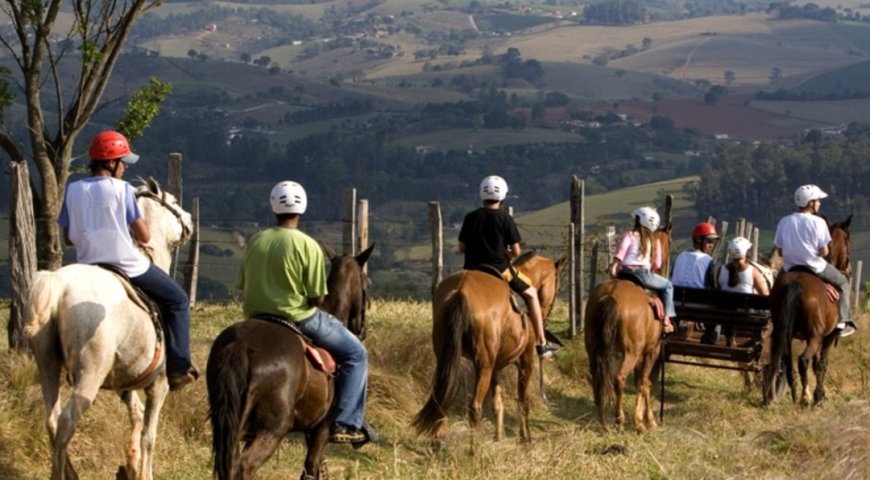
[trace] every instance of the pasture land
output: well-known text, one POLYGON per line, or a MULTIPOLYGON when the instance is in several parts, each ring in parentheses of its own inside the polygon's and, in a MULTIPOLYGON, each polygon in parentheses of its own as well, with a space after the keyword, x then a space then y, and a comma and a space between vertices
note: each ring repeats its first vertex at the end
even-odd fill
POLYGON ((828 101, 764 101, 752 100, 751 107, 787 117, 791 121, 796 121, 805 128, 843 125, 853 122, 865 123, 870 122, 870 98, 859 99, 828 101))
MULTIPOLYGON (((449 410, 447 448, 437 456, 427 452, 427 440, 416 436, 409 427, 410 419, 426 399, 434 365, 430 344, 430 307, 428 303, 375 299, 367 317, 369 324, 370 379, 367 418, 379 430, 381 441, 358 450, 331 444, 326 456, 331 479, 445 479, 522 480, 530 478, 672 478, 842 479, 870 477, 870 385, 870 339, 864 329, 832 350, 827 381, 829 401, 819 408, 801 410, 785 399, 763 410, 758 390, 744 392, 738 373, 669 364, 664 425, 642 437, 631 432, 601 431, 596 424, 585 351, 579 338, 569 340, 554 361, 546 363, 546 391, 554 407, 551 414, 539 399, 535 385, 530 424, 533 442, 528 445, 518 444, 514 397, 515 377, 512 367, 504 370, 507 438, 495 444, 489 410, 481 429, 475 433, 468 428, 465 416, 469 382, 467 369, 454 406, 449 410)), ((42 400, 33 359, 8 351, 5 340, 0 341, 0 425, 0 478, 35 480, 49 477, 50 455, 44 423, 42 400)), ((211 478, 210 443, 205 383, 202 379, 179 393, 170 393, 162 413, 154 463, 155 478, 194 479, 211 478)), ((71 444, 71 456, 83 478, 112 478, 122 460, 127 416, 116 396, 101 391, 94 406, 88 411, 71 444)), ((204 368, 211 343, 221 329, 241 318, 238 304, 199 304, 192 312, 192 345, 195 361, 204 368)), ((258 478, 265 480, 296 478, 301 470, 303 450, 300 436, 292 435, 260 471, 258 478)), ((558 303, 549 327, 561 336, 567 329, 565 303, 558 303)), ((625 409, 630 417, 635 395, 630 386, 625 409)), ((8 305, 0 303, 0 326, 7 322, 8 305)), ((860 324, 867 325, 867 315, 861 315, 860 324)))
POLYGON ((624 49, 628 43, 640 48, 645 37, 653 40, 652 48, 634 55, 611 61, 610 66, 665 76, 681 80, 707 79, 724 84, 723 71, 735 71, 735 85, 767 86, 772 66, 779 66, 784 76, 804 77, 826 70, 858 62, 863 59, 854 55, 855 46, 834 30, 833 24, 803 20, 776 21, 763 14, 749 14, 744 16, 723 16, 615 27, 576 25, 564 26, 531 35, 520 35, 504 40, 500 48, 517 47, 524 57, 549 62, 590 62, 592 58, 609 51, 624 49), (752 56, 737 53, 752 51, 752 56))
POLYGON ((552 143, 583 142, 583 137, 577 134, 555 129, 531 128, 525 128, 520 130, 498 129, 446 129, 424 134, 403 137, 396 142, 409 147, 418 146, 427 146, 432 147, 436 150, 458 149, 481 150, 506 145, 514 145, 536 143, 552 143))
POLYGON ((647 100, 656 92, 666 98, 671 97, 689 96, 695 94, 696 90, 684 82, 640 72, 609 67, 604 67, 574 62, 543 62, 544 75, 543 79, 547 90, 560 92, 583 101, 608 101, 629 99, 633 98, 647 100))
MULTIPOLYGON (((821 95, 828 93, 839 93, 848 88, 853 92, 859 91, 868 92, 870 89, 870 61, 866 61, 837 69, 814 77, 792 89, 793 91, 798 92, 804 91, 817 93, 821 95)), ((866 32, 870 38, 870 27, 867 27, 866 32)))

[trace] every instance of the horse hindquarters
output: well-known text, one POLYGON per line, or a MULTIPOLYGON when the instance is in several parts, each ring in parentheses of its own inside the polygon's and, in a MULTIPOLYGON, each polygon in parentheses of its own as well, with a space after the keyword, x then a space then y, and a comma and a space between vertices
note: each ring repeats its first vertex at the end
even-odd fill
MULTIPOLYGON (((415 416, 412 422, 418 433, 435 436, 438 441, 443 433, 443 423, 450 404, 455 394, 456 380, 462 357, 462 338, 468 327, 469 316, 467 299, 458 291, 454 291, 439 309, 437 305, 433 321, 433 342, 436 349, 436 369, 431 393, 425 405, 415 416)), ((438 297, 436 292, 436 303, 438 297)))
MULTIPOLYGON (((613 399, 616 395, 614 386, 624 355, 615 348, 619 334, 619 315, 617 302, 609 293, 603 292, 599 289, 600 294, 593 293, 587 307, 585 314, 588 323, 585 334, 585 342, 590 365, 590 370, 595 401, 599 423, 604 427, 604 410, 607 402, 613 399)), ((621 406, 617 405, 617 416, 621 416, 621 406)))
POLYGON ((209 417, 212 428, 212 444, 214 467, 214 472, 219 480, 234 480, 238 477, 239 454, 239 446, 248 409, 247 405, 249 360, 246 345, 236 339, 234 326, 223 331, 214 342, 208 358, 206 376, 209 404, 209 417))
POLYGON ((774 290, 771 294, 771 304, 773 312, 773 329, 771 343, 770 365, 765 369, 764 392, 763 405, 767 406, 775 400, 777 382, 782 367, 788 384, 791 389, 793 400, 797 400, 793 374, 792 343, 796 319, 799 315, 803 315, 803 287, 801 283, 786 276, 781 285, 774 285, 774 290))

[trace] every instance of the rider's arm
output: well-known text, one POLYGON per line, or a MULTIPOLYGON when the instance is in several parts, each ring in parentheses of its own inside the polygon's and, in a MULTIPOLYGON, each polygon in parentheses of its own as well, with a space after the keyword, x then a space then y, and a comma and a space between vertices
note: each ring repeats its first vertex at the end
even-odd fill
POLYGON ((516 259, 521 253, 521 248, 519 243, 515 243, 508 246, 508 252, 511 259, 516 259))
POLYGON ((142 218, 139 218, 130 224, 130 228, 132 233, 133 238, 140 244, 147 244, 150 240, 150 231, 147 225, 142 218))
POLYGON ((827 258, 829 254, 829 250, 828 246, 824 246, 819 249, 819 255, 824 258, 827 258))
POLYGON ((753 269, 753 282, 755 290, 759 295, 768 296, 769 294, 769 290, 767 282, 761 273, 758 269, 754 267, 749 267, 753 269))

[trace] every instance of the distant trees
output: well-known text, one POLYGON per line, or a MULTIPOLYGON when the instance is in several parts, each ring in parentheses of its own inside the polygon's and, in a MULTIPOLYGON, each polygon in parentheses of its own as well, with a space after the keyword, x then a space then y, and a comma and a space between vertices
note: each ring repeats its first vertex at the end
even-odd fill
POLYGON ((731 70, 725 70, 723 75, 726 85, 730 86, 733 82, 735 79, 735 72, 731 70))
POLYGON ((829 7, 822 8, 818 5, 813 3, 808 3, 802 6, 793 5, 788 2, 771 2, 767 9, 767 13, 775 13, 778 19, 792 19, 801 18, 829 22, 836 22, 838 18, 836 10, 829 7))
POLYGON ((714 105, 718 103, 719 99, 727 93, 727 91, 725 87, 718 85, 713 85, 708 91, 705 95, 704 98, 705 103, 709 105, 714 105))
POLYGON ((600 3, 593 3, 586 6, 583 12, 585 20, 589 23, 593 23, 609 25, 622 25, 640 23, 646 21, 647 14, 646 8, 641 2, 634 0, 608 0, 600 3))

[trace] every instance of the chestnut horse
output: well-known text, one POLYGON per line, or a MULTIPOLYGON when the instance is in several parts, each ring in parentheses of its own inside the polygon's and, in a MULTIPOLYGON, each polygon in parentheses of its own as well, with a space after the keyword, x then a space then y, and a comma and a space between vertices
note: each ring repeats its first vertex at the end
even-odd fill
MULTIPOLYGON (((605 428, 604 411, 606 401, 613 399, 615 404, 616 423, 621 429, 626 418, 622 409, 623 390, 628 376, 633 370, 639 389, 633 420, 634 427, 639 434, 656 427, 651 401, 652 382, 650 378, 660 352, 663 321, 655 319, 646 291, 632 281, 616 278, 599 284, 590 294, 585 311, 585 344, 589 360, 598 422, 605 428)), ((668 265, 672 224, 654 231, 654 236, 662 247, 662 266, 668 265)))
MULTIPOLYGON (((771 364, 765 371, 763 405, 769 405, 775 398, 773 379, 778 379, 782 367, 794 401, 798 401, 793 372, 792 339, 799 339, 806 342, 806 347, 798 358, 798 368, 803 391, 800 401, 802 406, 808 405, 811 398, 815 405, 825 400, 824 380, 829 349, 839 335, 835 329, 839 319, 838 304, 829 299, 825 282, 815 274, 793 268, 790 272, 779 275, 771 292, 771 310, 773 321, 771 364), (816 379, 816 387, 811 397, 807 371, 810 360, 816 379)), ((830 254, 829 263, 846 275, 850 275, 850 215, 845 221, 838 223, 828 222, 832 240, 829 246, 830 254)))
MULTIPOLYGON (((446 414, 456 392, 458 372, 463 355, 473 361, 476 377, 476 385, 469 411, 470 422, 475 428, 480 423, 484 398, 488 391, 492 388, 496 422, 496 441, 504 436, 504 405, 498 379, 499 370, 514 363, 518 369, 518 388, 520 436, 523 441, 530 441, 528 415, 530 406, 529 393, 536 354, 535 349, 536 337, 528 316, 515 312, 510 303, 510 289, 505 281, 491 274, 474 270, 462 270, 444 279, 436 288, 433 303, 433 345, 436 357, 436 367, 432 391, 426 403, 413 419, 413 424, 418 433, 432 435, 432 448, 438 450, 443 446, 446 429, 446 414)), ((514 264, 515 268, 526 275, 537 290, 544 320, 548 317, 557 296, 560 268, 568 262, 566 254, 556 261, 537 255, 533 251, 519 256, 514 264)))
MULTIPOLYGON (((251 318, 227 327, 218 335, 209 354, 206 377, 210 409, 209 416, 213 432, 214 473, 218 480, 247 480, 253 478, 256 470, 269 459, 285 437, 291 432, 304 432, 307 449, 302 480, 314 480, 325 478, 322 463, 329 437, 329 415, 334 399, 334 384, 332 376, 315 366, 308 358, 301 337, 289 322, 277 318, 269 319, 251 318)), ((330 290, 324 305, 352 304, 362 306, 359 318, 364 319, 364 287, 367 283, 362 268, 373 247, 354 257, 332 255, 332 267, 327 281, 330 290), (343 297, 340 302, 335 299, 336 295, 343 297)), ((351 322, 351 331, 357 335, 365 328, 364 324, 351 322)), ((338 319, 347 323, 347 317, 338 319)))

